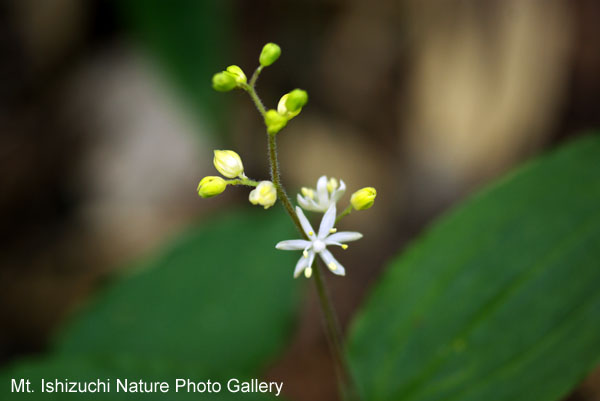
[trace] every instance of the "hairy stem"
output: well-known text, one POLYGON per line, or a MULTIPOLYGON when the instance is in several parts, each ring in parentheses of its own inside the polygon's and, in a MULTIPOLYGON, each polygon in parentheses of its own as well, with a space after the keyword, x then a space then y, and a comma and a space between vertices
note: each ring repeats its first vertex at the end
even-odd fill
POLYGON ((277 192, 278 198, 282 203, 287 212, 302 235, 304 239, 308 240, 298 218, 283 186, 281 183, 278 160, 277 156, 276 139, 275 135, 268 134, 268 148, 271 177, 277 192))
POLYGON ((314 280, 324 319, 327 333, 334 360, 336 364, 337 373, 340 378, 341 386, 342 399, 356 401, 359 399, 343 350, 340 326, 331 299, 324 281, 321 275, 321 263, 316 263, 313 272, 314 280))
POLYGON ((227 184, 232 185, 243 185, 255 187, 259 184, 257 181, 249 179, 246 177, 247 178, 236 179, 226 180, 227 184))
MULTIPOLYGON (((325 327, 328 341, 332 355, 336 368, 336 372, 340 380, 344 399, 351 400, 358 400, 358 394, 355 388, 349 368, 343 352, 341 331, 332 302, 321 275, 321 269, 318 263, 313 270, 314 281, 319 300, 320 305, 325 323, 325 327)), ((277 191, 278 197, 304 239, 309 240, 303 229, 284 188, 281 183, 279 167, 276 148, 276 136, 268 134, 268 146, 272 180, 277 191)))
POLYGON ((256 82, 261 72, 264 67, 261 65, 257 67, 257 68, 254 72, 249 83, 249 85, 253 88, 255 88, 256 82))
POLYGON ((264 118, 266 111, 264 106, 261 100, 258 96, 255 89, 256 80, 257 80, 263 67, 259 66, 255 71, 249 83, 242 85, 242 89, 244 89, 249 94, 260 114, 264 118))
MULTIPOLYGON (((325 332, 336 368, 336 373, 340 381, 342 397, 349 401, 355 401, 360 400, 343 351, 341 332, 334 308, 327 290, 321 275, 320 266, 317 264, 313 270, 314 280, 325 324, 325 332)), ((276 134, 271 135, 267 132, 268 142, 268 151, 271 177, 279 199, 303 238, 308 240, 292 204, 281 182, 281 179, 277 154, 276 134)), ((258 67, 250 80, 250 84, 242 87, 248 92, 256 107, 264 118, 265 113, 265 108, 255 90, 255 83, 263 67, 258 67)))

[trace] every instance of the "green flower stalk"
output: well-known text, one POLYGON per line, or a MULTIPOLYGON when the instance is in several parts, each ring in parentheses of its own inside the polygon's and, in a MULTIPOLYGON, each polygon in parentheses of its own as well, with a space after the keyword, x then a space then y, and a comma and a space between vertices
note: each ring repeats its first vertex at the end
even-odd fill
POLYGON ((346 185, 343 180, 323 175, 318 180, 315 188, 303 187, 296 199, 299 206, 294 207, 282 183, 277 152, 277 134, 286 127, 288 121, 297 116, 308 102, 308 93, 301 89, 295 89, 283 95, 280 99, 276 109, 266 109, 256 92, 255 85, 263 68, 272 65, 281 55, 281 48, 273 43, 266 43, 259 57, 259 64, 249 81, 241 68, 236 65, 229 65, 226 70, 213 75, 213 87, 218 91, 229 91, 235 88, 240 88, 247 92, 261 115, 266 129, 271 180, 256 181, 246 177, 241 158, 236 152, 229 150, 215 150, 213 163, 218 172, 230 180, 215 176, 204 177, 200 182, 198 192, 201 197, 212 197, 224 191, 227 185, 238 185, 254 187, 250 192, 248 198, 251 203, 267 209, 271 207, 279 200, 297 228, 300 234, 300 239, 280 241, 276 246, 277 249, 303 251, 293 273, 294 278, 303 275, 314 280, 325 323, 325 329, 344 399, 351 400, 359 399, 343 350, 341 333, 336 315, 322 277, 321 268, 315 261, 320 260, 328 271, 339 277, 347 274, 346 268, 338 261, 330 250, 334 247, 348 248, 347 242, 359 240, 363 234, 351 231, 338 232, 334 225, 353 210, 365 210, 372 207, 376 194, 375 188, 367 187, 353 193, 347 208, 337 215, 337 204, 346 191, 346 185), (301 209, 324 214, 317 232, 313 227, 301 209))

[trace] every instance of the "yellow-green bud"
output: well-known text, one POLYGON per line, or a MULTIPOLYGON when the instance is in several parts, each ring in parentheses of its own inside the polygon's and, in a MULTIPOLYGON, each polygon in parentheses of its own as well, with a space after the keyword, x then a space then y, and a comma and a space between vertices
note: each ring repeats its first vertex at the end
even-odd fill
POLYGON ((249 195, 249 201, 255 205, 259 204, 266 209, 272 206, 276 202, 277 198, 277 194, 274 185, 271 181, 261 181, 254 190, 251 191, 249 195))
POLYGON ((304 90, 296 89, 282 96, 278 104, 277 110, 279 114, 285 116, 288 120, 294 117, 299 114, 303 107, 306 103, 308 99, 308 95, 304 90))
POLYGON ((366 187, 357 191, 352 195, 350 200, 351 204, 355 210, 364 210, 368 209, 373 206, 376 196, 376 192, 375 188, 371 187, 366 187))
POLYGON ((227 67, 226 71, 233 75, 237 84, 239 85, 244 84, 247 82, 247 78, 243 71, 239 66, 235 65, 231 65, 227 67))
POLYGON ((216 176, 208 176, 203 178, 200 182, 198 186, 198 193, 201 197, 206 198, 212 197, 217 195, 223 192, 226 188, 227 183, 223 178, 216 176))
POLYGON ((286 105, 287 101, 289 97, 289 94, 286 94, 281 97, 277 107, 277 112, 281 115, 287 118, 288 120, 291 119, 300 113, 300 109, 294 112, 289 111, 286 105))
POLYGON ((236 85, 236 80, 235 76, 231 73, 226 71, 214 74, 212 81, 213 88, 218 91, 224 92, 229 91, 235 88, 237 84, 236 85))
POLYGON ((293 112, 300 111, 305 104, 306 104, 308 100, 308 96, 306 91, 299 89, 295 89, 290 92, 286 102, 286 107, 288 111, 293 112))
POLYGON ((224 176, 228 178, 242 177, 244 170, 242 162, 240 156, 236 152, 229 150, 215 150, 213 162, 216 169, 224 176))
POLYGON ((275 110, 271 109, 266 112, 264 118, 268 133, 273 135, 277 133, 286 126, 288 119, 284 116, 280 114, 275 110))
POLYGON ((281 49, 277 44, 273 43, 267 43, 263 48, 259 58, 260 66, 266 67, 274 63, 279 57, 281 53, 281 49))

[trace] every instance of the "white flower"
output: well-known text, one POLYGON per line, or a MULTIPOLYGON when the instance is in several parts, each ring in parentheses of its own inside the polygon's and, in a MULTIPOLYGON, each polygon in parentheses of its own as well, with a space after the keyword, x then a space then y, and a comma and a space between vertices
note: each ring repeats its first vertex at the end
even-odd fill
POLYGON ((300 194, 297 195, 297 201, 301 207, 308 211, 321 212, 327 211, 331 205, 335 205, 343 195, 346 189, 345 183, 341 179, 338 185, 338 182, 335 178, 331 178, 328 180, 326 176, 322 176, 318 179, 316 189, 302 187, 301 191, 302 195, 300 194))
POLYGON ((357 232, 337 232, 333 227, 335 223, 336 215, 336 207, 334 202, 326 212, 323 217, 317 234, 315 234, 311 225, 299 207, 296 207, 296 212, 305 233, 309 240, 288 240, 279 242, 276 246, 277 249, 284 250, 303 250, 303 255, 297 263, 294 273, 295 279, 304 271, 307 278, 312 274, 312 265, 316 254, 318 254, 329 269, 335 274, 345 276, 345 269, 334 257, 326 247, 329 245, 337 245, 345 249, 349 246, 343 243, 353 241, 362 238, 362 234, 357 232))
POLYGON ((277 201, 277 196, 276 189, 271 181, 261 181, 254 190, 251 191, 249 195, 249 201, 255 205, 259 204, 263 206, 267 209, 272 206, 277 201))

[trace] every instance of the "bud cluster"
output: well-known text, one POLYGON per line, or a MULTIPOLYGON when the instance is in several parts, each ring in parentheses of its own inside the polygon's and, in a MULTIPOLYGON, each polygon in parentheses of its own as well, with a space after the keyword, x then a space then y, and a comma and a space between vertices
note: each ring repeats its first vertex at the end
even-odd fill
MULTIPOLYGON (((279 196, 286 209, 298 225, 302 227, 304 239, 283 241, 277 245, 277 249, 290 250, 303 250, 303 255, 297 265, 294 275, 296 278, 302 270, 310 278, 315 255, 319 255, 330 271, 337 275, 345 275, 345 269, 326 248, 330 246, 340 246, 343 250, 348 248, 347 242, 359 240, 363 235, 356 232, 339 232, 333 227, 339 220, 353 211, 366 210, 373 206, 376 196, 376 190, 372 187, 366 187, 352 193, 348 206, 337 216, 337 203, 343 196, 346 190, 346 185, 343 180, 325 176, 319 178, 315 188, 303 187, 297 197, 298 206, 295 211, 279 180, 272 181, 254 181, 245 176, 241 157, 233 150, 215 150, 213 162, 216 169, 221 175, 229 180, 216 176, 204 177, 199 183, 198 192, 201 197, 208 198, 222 193, 228 185, 245 185, 255 187, 249 194, 249 201, 254 205, 259 205, 267 209, 274 204, 279 196), (324 214, 318 231, 313 230, 301 209, 324 214)), ((240 66, 232 65, 213 76, 213 88, 218 91, 228 91, 238 88, 245 90, 249 94, 263 118, 269 138, 269 159, 272 177, 280 177, 274 136, 284 128, 288 122, 299 114, 308 101, 308 93, 301 89, 295 89, 283 95, 275 108, 266 109, 256 93, 255 85, 261 71, 275 62, 281 55, 281 48, 273 43, 266 43, 259 56, 259 65, 249 81, 240 66)))
POLYGON ((212 80, 213 88, 218 91, 225 92, 233 90, 235 88, 243 88, 247 82, 247 78, 243 71, 239 66, 235 65, 229 65, 226 70, 215 74, 212 80))
POLYGON ((287 122, 299 114, 303 106, 308 102, 308 95, 306 91, 299 89, 294 89, 294 90, 282 96, 279 102, 276 110, 272 109, 267 111, 264 118, 268 133, 273 135, 277 133, 287 125, 287 122))
POLYGON ((273 183, 269 181, 262 181, 259 183, 250 179, 245 175, 243 164, 241 158, 235 151, 229 150, 215 150, 214 153, 213 163, 218 172, 230 180, 226 180, 218 176, 208 176, 203 178, 200 182, 197 189, 200 197, 207 198, 221 194, 225 190, 227 185, 245 185, 257 187, 250 192, 249 199, 252 204, 262 206, 266 209, 272 206, 277 201, 277 193, 273 183))

